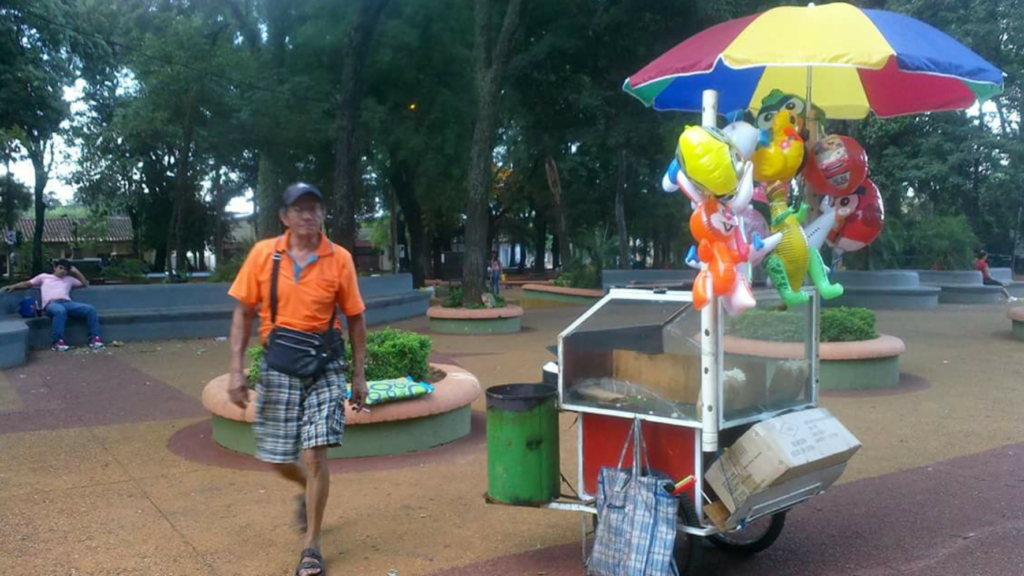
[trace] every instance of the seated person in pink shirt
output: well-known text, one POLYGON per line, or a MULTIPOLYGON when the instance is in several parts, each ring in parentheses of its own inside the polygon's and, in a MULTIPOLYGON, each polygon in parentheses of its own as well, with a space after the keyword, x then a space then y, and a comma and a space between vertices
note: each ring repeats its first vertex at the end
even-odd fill
POLYGON ((89 346, 94 349, 102 348, 103 344, 100 338, 99 321, 96 310, 92 305, 75 302, 70 299, 70 289, 89 286, 87 279, 65 259, 54 261, 52 274, 41 274, 29 280, 4 287, 3 292, 34 287, 40 287, 43 311, 52 318, 52 349, 61 352, 66 351, 70 348, 64 340, 64 330, 67 318, 86 318, 89 334, 89 346))

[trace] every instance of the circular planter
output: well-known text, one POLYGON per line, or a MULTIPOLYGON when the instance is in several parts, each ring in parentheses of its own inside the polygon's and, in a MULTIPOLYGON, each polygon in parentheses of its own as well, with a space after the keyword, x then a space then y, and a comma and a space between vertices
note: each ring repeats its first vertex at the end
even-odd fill
POLYGON ((464 308, 446 308, 439 306, 433 306, 428 309, 427 314, 430 320, 431 330, 439 333, 454 334, 497 334, 518 332, 521 328, 521 318, 524 310, 518 306, 508 305, 503 307, 493 308, 468 309, 464 308))
POLYGON ((1010 309, 1007 313, 1008 318, 1010 318, 1012 322, 1012 329, 1014 337, 1021 340, 1024 340, 1024 307, 1015 307, 1010 309))
MULTIPOLYGON (((481 393, 480 384, 474 375, 457 366, 445 364, 430 364, 434 368, 443 371, 448 375, 436 384, 434 393, 420 398, 372 406, 369 412, 353 412, 346 403, 344 445, 328 449, 328 458, 333 459, 400 454, 419 451, 449 443, 470 433, 471 404, 481 393)), ((229 375, 225 374, 210 381, 203 390, 202 399, 204 407, 212 413, 213 440, 221 446, 233 451, 251 455, 255 454, 256 446, 252 423, 255 416, 256 392, 250 389, 250 400, 245 410, 230 402, 227 393, 229 375)))
POLYGON ((597 302, 603 295, 603 291, 595 289, 583 289, 531 283, 523 286, 520 302, 523 308, 528 309, 580 306, 590 306, 597 302))
MULTIPOLYGON (((819 364, 818 379, 821 390, 840 390, 894 388, 899 385, 899 356, 907 351, 903 341, 891 335, 881 335, 876 339, 861 341, 820 343, 819 348, 819 364)), ((804 344, 754 340, 725 336, 725 351, 734 354, 782 359, 805 358, 804 344)))

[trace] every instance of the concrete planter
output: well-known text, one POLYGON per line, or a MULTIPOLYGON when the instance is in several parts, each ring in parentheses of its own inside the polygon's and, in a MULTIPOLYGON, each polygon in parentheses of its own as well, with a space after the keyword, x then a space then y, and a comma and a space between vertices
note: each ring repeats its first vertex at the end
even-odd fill
MULTIPOLYGON (((334 459, 401 454, 424 450, 452 442, 470 434, 471 403, 481 394, 480 384, 474 375, 457 366, 444 364, 430 364, 434 368, 444 371, 448 375, 435 385, 435 393, 416 399, 372 406, 370 412, 352 412, 346 404, 346 426, 343 446, 330 448, 327 457, 334 459)), ((225 374, 209 382, 203 391, 202 402, 212 415, 213 440, 219 445, 233 451, 251 455, 255 454, 256 446, 252 425, 255 415, 256 391, 250 391, 250 402, 244 410, 229 401, 227 395, 229 376, 225 374)))
POLYGON ((562 287, 544 284, 531 284, 523 285, 520 303, 524 309, 549 308, 579 306, 590 306, 597 302, 603 295, 603 291, 595 289, 585 289, 562 287))
MULTIPOLYGON (((819 344, 819 385, 821 391, 893 388, 899 385, 899 356, 907 351, 903 341, 891 335, 881 335, 872 340, 849 342, 832 342, 819 344)), ((785 343, 755 340, 726 336, 724 349, 728 353, 779 359, 804 358, 805 352, 803 343, 785 343)))
POLYGON ((521 318, 523 311, 522 307, 510 305, 498 308, 467 309, 463 308, 446 308, 439 306, 433 306, 428 309, 427 314, 430 320, 430 326, 432 331, 449 334, 497 334, 518 332, 521 328, 521 318))
POLYGON ((1007 313, 1008 318, 1012 321, 1012 330, 1014 337, 1020 340, 1024 340, 1024 307, 1016 307, 1009 310, 1007 313))

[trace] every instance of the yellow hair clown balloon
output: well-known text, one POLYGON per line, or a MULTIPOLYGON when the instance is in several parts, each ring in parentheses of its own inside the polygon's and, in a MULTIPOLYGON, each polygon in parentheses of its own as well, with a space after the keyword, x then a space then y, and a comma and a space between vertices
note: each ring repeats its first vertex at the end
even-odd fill
POLYGON ((680 167, 690 179, 705 192, 713 196, 719 197, 734 194, 743 173, 743 157, 736 145, 723 133, 715 127, 689 126, 680 135, 676 154, 680 167))

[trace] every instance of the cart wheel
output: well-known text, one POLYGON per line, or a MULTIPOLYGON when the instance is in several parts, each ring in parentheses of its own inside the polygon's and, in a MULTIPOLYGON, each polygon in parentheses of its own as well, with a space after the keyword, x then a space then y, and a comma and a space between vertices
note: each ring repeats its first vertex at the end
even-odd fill
MULTIPOLYGON (((697 574, 703 559, 703 537, 695 536, 681 531, 677 531, 674 554, 678 570, 680 576, 692 576, 697 574)), ((695 509, 687 496, 681 495, 679 499, 678 519, 681 524, 692 527, 700 527, 695 509)))
POLYGON ((758 553, 770 547, 780 535, 785 525, 786 512, 785 511, 753 521, 741 530, 711 535, 710 542, 717 547, 730 553, 750 556, 758 553))

